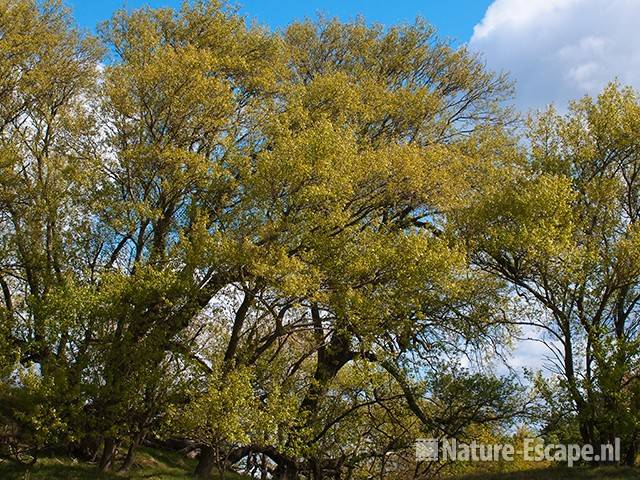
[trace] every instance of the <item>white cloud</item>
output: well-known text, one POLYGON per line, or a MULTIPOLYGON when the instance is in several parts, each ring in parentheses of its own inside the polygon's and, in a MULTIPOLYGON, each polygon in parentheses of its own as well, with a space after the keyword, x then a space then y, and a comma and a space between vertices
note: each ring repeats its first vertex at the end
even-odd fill
POLYGON ((481 22, 476 25, 469 45, 472 51, 482 52, 489 68, 500 71, 508 71, 516 82, 517 89, 516 102, 520 108, 541 108, 552 101, 562 108, 567 101, 587 94, 597 94, 608 82, 617 78, 621 83, 640 88, 640 0, 495 0, 487 10, 481 22))

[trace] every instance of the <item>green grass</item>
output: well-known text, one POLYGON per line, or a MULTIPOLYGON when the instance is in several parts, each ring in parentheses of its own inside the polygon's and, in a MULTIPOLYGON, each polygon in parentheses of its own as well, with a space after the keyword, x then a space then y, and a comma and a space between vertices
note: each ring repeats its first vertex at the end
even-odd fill
MULTIPOLYGON (((193 479, 192 473, 196 462, 177 453, 169 451, 143 448, 137 453, 135 465, 130 472, 121 474, 117 473, 100 474, 95 466, 67 458, 48 457, 40 459, 33 467, 26 467, 7 460, 0 460, 0 480, 92 480, 96 479, 111 480, 129 479, 134 480, 166 480, 193 479)), ((536 469, 517 472, 472 474, 457 476, 455 480, 629 480, 640 479, 640 469, 602 467, 604 468, 558 468, 536 469)), ((224 477, 228 480, 246 480, 246 477, 228 472, 224 477)), ((218 475, 212 475, 212 480, 218 479, 218 475)))
POLYGON ((518 472, 483 474, 470 474, 459 477, 459 480, 625 480, 640 479, 640 470, 629 468, 602 467, 600 468, 559 468, 537 469, 518 472))
MULTIPOLYGON (((175 452, 143 448, 137 454, 134 466, 128 473, 108 473, 100 474, 94 465, 89 464, 67 458, 52 457, 39 459, 33 467, 27 467, 8 460, 0 459, 0 480, 14 480, 92 480, 96 479, 111 480, 121 480, 125 479, 138 480, 166 480, 193 479, 192 475, 196 462, 175 452)), ((236 480, 247 479, 242 476, 228 472, 225 476, 225 480, 236 480)), ((212 480, 217 479, 218 475, 212 475, 212 480)))

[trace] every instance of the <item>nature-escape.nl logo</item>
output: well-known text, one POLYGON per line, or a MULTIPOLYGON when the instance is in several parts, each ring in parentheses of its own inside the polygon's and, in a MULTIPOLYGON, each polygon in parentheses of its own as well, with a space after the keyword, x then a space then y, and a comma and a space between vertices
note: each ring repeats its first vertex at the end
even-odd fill
POLYGON ((570 467, 579 462, 618 462, 620 458, 620 439, 616 438, 614 442, 595 446, 588 444, 584 445, 572 444, 547 444, 536 438, 525 438, 522 446, 517 447, 513 444, 486 444, 473 441, 469 443, 459 442, 455 439, 418 439, 415 443, 417 461, 469 461, 473 462, 512 461, 516 455, 522 455, 523 460, 536 462, 547 461, 565 462, 570 467))

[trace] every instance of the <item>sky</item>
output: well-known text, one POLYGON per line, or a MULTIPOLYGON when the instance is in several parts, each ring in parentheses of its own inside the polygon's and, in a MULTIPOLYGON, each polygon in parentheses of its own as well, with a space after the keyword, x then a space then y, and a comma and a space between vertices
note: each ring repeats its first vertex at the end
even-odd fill
POLYGON ((517 86, 516 104, 522 109, 539 108, 553 101, 562 111, 567 101, 586 94, 595 95, 609 82, 616 79, 622 84, 640 88, 640 0, 495 0, 488 8, 475 28, 469 43, 471 49, 482 53, 490 69, 509 71, 517 86))
MULTIPOLYGON (((282 28, 292 21, 307 18, 313 18, 319 13, 332 17, 336 16, 346 21, 362 14, 368 21, 388 24, 412 22, 418 15, 426 18, 437 27, 442 35, 457 42, 466 42, 472 35, 474 26, 481 18, 492 0, 458 0, 454 1, 434 0, 239 0, 231 0, 232 4, 240 6, 242 13, 261 24, 269 26, 274 29, 282 28)), ((96 24, 109 18, 113 11, 123 6, 130 9, 148 5, 155 7, 179 7, 182 0, 69 0, 65 2, 72 7, 76 18, 81 26, 93 30, 96 24)))
MULTIPOLYGON (((426 18, 438 29, 440 35, 458 45, 466 44, 471 51, 478 52, 491 70, 508 72, 516 85, 515 105, 522 110, 539 109, 553 102, 562 111, 570 100, 588 94, 595 95, 610 81, 617 79, 620 83, 640 89, 640 0, 236 0, 243 14, 261 24, 278 30, 294 20, 314 17, 319 13, 348 20, 362 14, 368 21, 388 25, 411 22, 418 16, 426 18)), ((132 9, 145 5, 178 7, 182 0, 67 0, 79 24, 85 29, 94 30, 98 23, 109 18, 113 11, 123 6, 132 9)))
MULTIPOLYGON (((241 12, 261 24, 278 29, 295 20, 313 17, 319 13, 348 20, 361 14, 370 22, 377 22, 387 25, 410 22, 418 16, 424 17, 436 27, 440 35, 479 54, 490 69, 509 73, 516 86, 515 104, 523 111, 543 108, 552 102, 563 112, 568 102, 586 94, 595 95, 610 81, 615 80, 640 90, 640 0, 356 0, 240 0, 241 12)), ((179 6, 180 0, 79 0, 68 0, 81 27, 91 30, 119 7, 136 8, 144 5, 157 6, 179 6)), ((542 366, 545 347, 533 340, 518 343, 510 363, 512 367, 542 366)), ((523 332, 524 336, 536 337, 536 332, 523 332)))

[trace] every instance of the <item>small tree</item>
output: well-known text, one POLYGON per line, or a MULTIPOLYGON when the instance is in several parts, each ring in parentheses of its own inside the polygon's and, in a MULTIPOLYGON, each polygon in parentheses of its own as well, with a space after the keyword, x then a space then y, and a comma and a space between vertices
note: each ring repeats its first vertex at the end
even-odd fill
POLYGON ((514 322, 539 328, 549 349, 552 371, 560 376, 562 387, 568 396, 583 442, 593 444, 612 442, 616 436, 622 439, 625 463, 633 464, 638 451, 640 386, 638 379, 639 346, 640 256, 639 202, 640 182, 640 103, 636 92, 611 84, 595 99, 587 97, 572 103, 566 116, 551 109, 531 119, 527 131, 527 152, 513 154, 501 182, 485 190, 478 196, 476 205, 463 214, 461 235, 470 236, 476 266, 508 282, 513 295, 530 303, 530 315, 513 318, 514 322))
POLYGON ((223 478, 230 464, 244 457, 249 449, 259 452, 279 444, 293 421, 293 410, 291 400, 281 394, 280 388, 274 386, 270 391, 256 390, 255 377, 250 368, 240 367, 228 372, 217 369, 210 374, 204 392, 192 391, 189 403, 183 408, 177 406, 169 422, 169 430, 172 435, 182 434, 198 443, 201 447, 201 458, 195 473, 202 477, 208 477, 214 464, 223 478))

